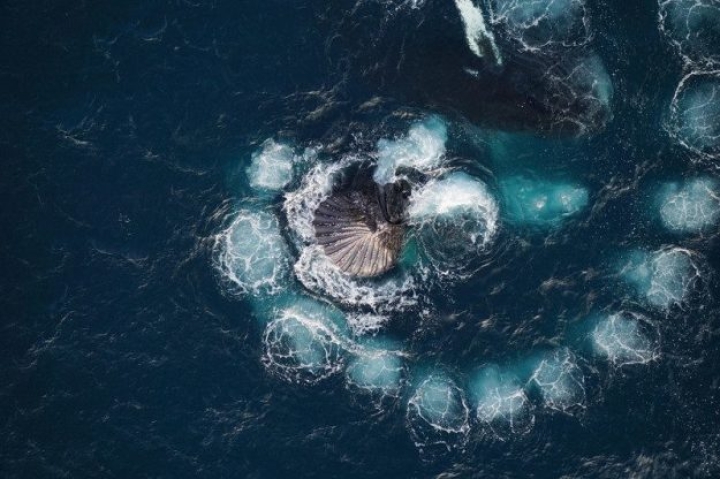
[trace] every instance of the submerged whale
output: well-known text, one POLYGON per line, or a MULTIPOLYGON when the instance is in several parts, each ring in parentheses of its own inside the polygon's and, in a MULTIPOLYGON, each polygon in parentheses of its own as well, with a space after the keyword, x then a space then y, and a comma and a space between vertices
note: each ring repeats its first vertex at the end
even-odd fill
POLYGON ((354 173, 352 181, 334 189, 333 193, 319 205, 314 214, 313 224, 317 241, 323 248, 330 260, 344 272, 352 276, 363 277, 374 277, 389 271, 396 263, 400 253, 406 228, 406 211, 411 191, 410 184, 404 179, 382 185, 375 183, 372 178, 372 173, 366 165, 354 173))
MULTIPOLYGON (((585 31, 560 28, 571 20, 583 27, 586 20, 583 16, 573 20, 573 9, 557 12, 557 21, 532 22, 533 14, 551 9, 551 0, 527 1, 528 31, 521 29, 522 38, 518 40, 518 24, 526 17, 520 15, 511 26, 496 19, 484 5, 497 2, 425 0, 402 3, 414 5, 390 13, 385 2, 354 2, 349 16, 347 6, 341 8, 341 2, 332 2, 338 12, 326 17, 339 16, 343 19, 332 27, 332 45, 342 72, 346 63, 353 74, 375 95, 380 94, 406 105, 424 109, 430 108, 448 116, 457 116, 483 128, 537 133, 552 136, 592 134, 602 130, 612 118, 612 82, 603 62, 585 42, 585 31)), ((519 1, 517 9, 526 8, 519 1)))

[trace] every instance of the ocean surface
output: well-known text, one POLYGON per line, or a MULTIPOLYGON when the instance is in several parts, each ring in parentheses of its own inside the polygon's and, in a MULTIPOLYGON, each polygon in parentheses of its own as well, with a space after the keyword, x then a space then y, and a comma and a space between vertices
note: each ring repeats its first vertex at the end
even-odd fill
POLYGON ((0 7, 0 222, 2 226, 0 292, 0 476, 10 478, 98 477, 325 478, 720 478, 720 4, 715 0, 364 0, 353 1, 189 0, 102 2, 5 0, 0 7), (409 170, 423 179, 413 183, 406 238, 397 267, 378 279, 345 276, 329 261, 313 236, 313 211, 357 162, 372 162, 377 183, 391 182, 409 170))

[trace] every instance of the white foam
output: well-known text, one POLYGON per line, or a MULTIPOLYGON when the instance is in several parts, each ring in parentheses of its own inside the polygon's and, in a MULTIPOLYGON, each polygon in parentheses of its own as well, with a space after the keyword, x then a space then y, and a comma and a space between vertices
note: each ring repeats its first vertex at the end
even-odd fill
POLYGON ((316 241, 313 224, 314 213, 317 208, 331 193, 334 178, 341 170, 362 159, 354 157, 345 157, 339 161, 329 164, 318 164, 307 173, 298 189, 287 194, 284 206, 290 228, 294 235, 300 254, 294 268, 298 280, 308 289, 331 298, 336 301, 351 306, 372 308, 376 313, 406 309, 417 304, 416 283, 415 276, 423 271, 410 272, 398 269, 389 275, 379 279, 370 279, 354 278, 344 273, 330 260, 316 241))
POLYGON ((229 226, 215 237, 216 264, 223 277, 228 280, 243 294, 247 293, 255 295, 277 293, 285 288, 289 269, 289 256, 285 242, 281 235, 279 222, 272 213, 254 209, 242 209, 235 213, 235 218, 229 226))
POLYGON ((506 441, 510 436, 528 433, 536 421, 528 398, 518 378, 510 374, 503 373, 495 366, 488 366, 479 372, 470 385, 474 402, 476 406, 476 416, 485 429, 495 438, 506 441))
POLYGON ((694 178, 681 183, 672 182, 663 186, 659 198, 659 208, 662 221, 666 228, 672 231, 683 233, 697 233, 705 230, 717 224, 720 219, 720 187, 717 182, 709 178, 694 178))
POLYGON ((417 236, 424 253, 431 259, 435 268, 444 274, 460 275, 471 272, 473 262, 488 246, 497 230, 499 212, 497 204, 484 183, 461 172, 452 172, 443 178, 431 181, 412 194, 408 212, 410 224, 415 227, 417 236))
POLYGON ((688 250, 680 248, 673 248, 655 253, 651 259, 651 278, 650 287, 647 293, 647 298, 652 304, 666 309, 673 305, 680 305, 684 303, 694 284, 700 276, 700 269, 693 260, 693 254, 688 250))
POLYGON ((286 186, 292 179, 293 175, 293 166, 296 161, 296 157, 293 148, 287 145, 275 142, 273 139, 268 139, 262 145, 261 149, 252 154, 251 159, 251 164, 246 171, 252 187, 259 190, 279 190, 286 186))
POLYGON ((392 183, 396 180, 395 172, 398 167, 404 166, 413 168, 425 172, 439 167, 446 152, 446 144, 448 137, 447 126, 441 118, 434 115, 413 125, 406 136, 396 139, 382 139, 377 142, 377 166, 374 176, 375 181, 380 184, 392 183))
POLYGON ((628 312, 621 312, 610 315, 598 322, 591 335, 596 354, 605 357, 616 367, 634 364, 646 364, 658 358, 659 354, 659 343, 658 334, 647 318, 639 314, 628 312))
POLYGON ((465 33, 468 46, 475 55, 480 58, 486 57, 488 53, 492 54, 492 59, 499 67, 503 62, 502 57, 498 48, 492 31, 487 28, 482 9, 471 0, 455 0, 455 4, 460 14, 465 29, 465 33))
POLYGON ((369 313, 352 313, 347 316, 348 327, 349 326, 355 335, 359 336, 377 333, 389 320, 389 316, 369 313))
POLYGON ((319 163, 313 166, 304 176, 300 186, 297 190, 286 194, 283 208, 287 218, 289 227, 294 234, 298 247, 315 242, 315 237, 313 223, 314 213, 318 206, 330 195, 335 177, 341 170, 358 159, 351 157, 347 157, 332 163, 319 163))
POLYGON ((410 432, 417 446, 422 448, 435 445, 441 445, 448 449, 464 444, 469 432, 469 409, 465 400, 462 390, 458 388, 452 380, 441 374, 433 374, 428 376, 421 382, 408 402, 406 416, 410 432))
POLYGON ((274 312, 275 318, 267 324, 264 334, 264 350, 263 363, 274 374, 287 381, 305 384, 313 384, 323 380, 341 371, 344 365, 343 352, 351 345, 332 317, 340 313, 308 298, 302 299, 298 298, 292 304, 274 312))
POLYGON ((565 128, 569 127, 580 134, 596 131, 612 119, 612 101, 614 94, 614 88, 611 79, 603 62, 599 56, 594 54, 579 58, 569 55, 550 67, 545 75, 546 81, 549 85, 549 90, 546 101, 546 106, 554 111, 555 128, 565 128))
POLYGON ((418 301, 415 278, 411 273, 397 271, 389 276, 379 279, 364 280, 360 278, 354 278, 341 271, 325 254, 322 248, 318 245, 310 245, 303 248, 300 257, 294 267, 295 272, 297 277, 306 288, 327 296, 338 302, 352 306, 362 306, 367 307, 378 313, 406 309, 416 305, 418 301))
POLYGON ((535 369, 529 383, 538 388, 543 397, 546 407, 558 411, 566 413, 572 413, 585 408, 585 383, 583 374, 577 363, 575 355, 567 348, 560 348, 544 357, 535 369))

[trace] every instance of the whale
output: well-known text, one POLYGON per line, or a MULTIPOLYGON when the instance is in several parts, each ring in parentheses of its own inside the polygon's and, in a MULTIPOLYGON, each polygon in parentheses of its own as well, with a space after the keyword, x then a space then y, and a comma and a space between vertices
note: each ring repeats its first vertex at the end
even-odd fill
POLYGON ((336 14, 344 18, 332 26, 332 43, 338 65, 349 65, 348 71, 373 95, 379 95, 406 106, 435 111, 447 117, 461 119, 484 129, 535 133, 552 137, 577 136, 601 132, 612 118, 612 82, 602 60, 588 45, 567 46, 556 44, 530 50, 519 43, 503 25, 491 22, 490 15, 480 0, 426 0, 389 14, 380 2, 359 2, 348 15, 347 9, 336 14))
POLYGON ((372 168, 364 164, 351 173, 352 181, 342 181, 323 202, 314 211, 313 225, 317 242, 323 249, 327 257, 342 271, 350 276, 366 278, 379 276, 391 270, 395 265, 400 254, 406 229, 406 213, 411 191, 410 183, 404 179, 381 185, 372 180, 372 168))

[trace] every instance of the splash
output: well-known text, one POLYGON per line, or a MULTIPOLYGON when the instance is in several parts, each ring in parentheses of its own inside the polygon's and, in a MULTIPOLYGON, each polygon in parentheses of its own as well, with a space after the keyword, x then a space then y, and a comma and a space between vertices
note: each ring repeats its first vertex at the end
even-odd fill
POLYGON ((584 376, 575 356, 568 348, 561 348, 545 356, 535 369, 528 383, 538 389, 542 396, 547 408, 565 413, 572 413, 585 408, 585 383, 584 376))
POLYGON ((535 181, 522 177, 512 177, 499 182, 500 187, 509 217, 514 222, 539 225, 555 225, 564 219, 577 213, 586 207, 588 200, 588 193, 586 189, 576 185, 543 181, 535 181))
POLYGON ((658 358, 659 354, 659 339, 657 331, 645 316, 629 312, 620 312, 608 316, 600 320, 594 329, 591 335, 593 346, 596 354, 605 357, 616 367, 637 364, 646 364, 658 358))
POLYGON ((445 275, 461 276, 472 272, 480 255, 487 249, 497 230, 498 214, 498 206, 484 183, 461 172, 453 172, 443 178, 431 181, 412 195, 409 210, 409 222, 415 227, 418 240, 424 254, 430 258, 436 270, 445 275))
POLYGON ((702 232, 717 224, 720 219, 720 187, 717 182, 709 178, 695 178, 681 183, 674 182, 664 185, 659 196, 659 210, 662 223, 671 231, 681 233, 697 233, 702 232))
POLYGON ((447 125, 440 117, 432 116, 411 126, 407 135, 394 140, 384 139, 379 140, 377 146, 377 168, 374 174, 374 180, 379 184, 393 183, 396 179, 396 169, 403 166, 413 168, 422 171, 428 171, 440 167, 446 151, 446 143, 448 138, 447 125))

